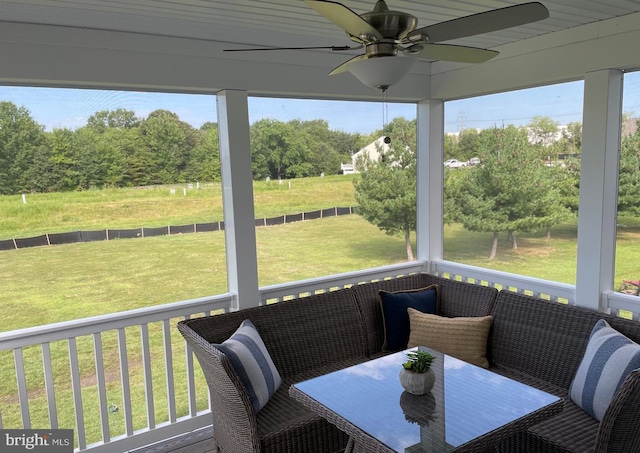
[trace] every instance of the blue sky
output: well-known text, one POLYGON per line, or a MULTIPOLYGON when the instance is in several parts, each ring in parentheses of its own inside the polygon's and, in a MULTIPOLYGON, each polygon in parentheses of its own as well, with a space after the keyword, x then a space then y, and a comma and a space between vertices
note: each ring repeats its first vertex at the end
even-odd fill
MULTIPOLYGON (((123 108, 135 111, 140 118, 157 109, 166 109, 177 113, 182 120, 199 128, 205 121, 216 121, 215 96, 97 90, 34 88, 5 86, 0 88, 0 100, 12 102, 29 110, 32 117, 48 131, 58 128, 76 129, 83 126, 91 115, 100 110, 112 110, 123 108)), ((447 102, 445 106, 445 131, 454 132, 462 128, 485 128, 510 124, 521 125, 527 124, 533 116, 549 116, 560 124, 582 120, 582 81, 485 96, 477 98, 447 102)), ((251 122, 264 118, 273 118, 281 121, 324 119, 328 121, 330 129, 367 134, 381 128, 385 122, 397 116, 415 119, 415 105, 390 103, 385 106, 382 102, 321 101, 265 98, 250 98, 249 110, 251 122)), ((625 75, 624 112, 640 113, 640 78, 637 72, 625 75)))
POLYGON ((511 124, 518 126, 528 124, 533 116, 548 116, 561 125, 582 120, 583 98, 583 81, 564 84, 490 95, 469 99, 446 102, 445 107, 445 128, 447 132, 457 131, 464 128, 477 128, 481 129, 511 124))

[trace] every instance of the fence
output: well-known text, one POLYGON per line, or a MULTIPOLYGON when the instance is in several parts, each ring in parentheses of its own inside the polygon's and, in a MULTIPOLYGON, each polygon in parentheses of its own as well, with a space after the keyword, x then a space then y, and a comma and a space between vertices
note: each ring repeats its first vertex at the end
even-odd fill
MULTIPOLYGON (((46 246, 84 242, 103 241, 107 240, 139 238, 166 235, 208 232, 224 230, 224 220, 210 223, 197 223, 173 226, 151 227, 143 227, 128 229, 111 229, 87 231, 80 231, 57 233, 48 233, 34 237, 0 240, 0 251, 31 247, 46 246)), ((356 207, 334 207, 315 211, 284 215, 276 217, 255 219, 255 226, 271 226, 300 221, 317 219, 354 213, 356 207)))

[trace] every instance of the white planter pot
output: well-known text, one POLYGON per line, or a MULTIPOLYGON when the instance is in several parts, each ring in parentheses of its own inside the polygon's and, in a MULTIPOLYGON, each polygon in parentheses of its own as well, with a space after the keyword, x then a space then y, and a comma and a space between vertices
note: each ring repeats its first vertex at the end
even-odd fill
POLYGON ((431 391, 434 385, 436 376, 431 368, 425 373, 417 373, 409 371, 403 368, 400 372, 399 377, 402 387, 408 392, 415 395, 422 395, 431 391))

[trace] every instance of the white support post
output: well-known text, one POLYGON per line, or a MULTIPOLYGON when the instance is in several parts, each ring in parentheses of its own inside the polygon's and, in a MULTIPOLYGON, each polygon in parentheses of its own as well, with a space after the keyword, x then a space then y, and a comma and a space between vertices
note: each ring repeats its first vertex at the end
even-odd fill
POLYGON ((238 310, 257 306, 261 303, 258 287, 257 258, 253 195, 253 185, 249 133, 248 100, 246 91, 223 90, 217 94, 217 111, 219 132, 222 185, 228 284, 229 291, 236 296, 231 310, 238 310))
POLYGON ((417 194, 417 229, 416 233, 417 249, 417 259, 430 261, 443 258, 443 189, 444 104, 443 100, 430 100, 417 103, 417 181, 416 186, 417 194))
POLYGON ((585 78, 579 207, 577 264, 576 295, 576 304, 595 310, 604 310, 601 296, 603 291, 612 289, 614 276, 617 209, 617 184, 619 164, 621 125, 622 93, 622 72, 618 70, 603 70, 586 74, 585 78))

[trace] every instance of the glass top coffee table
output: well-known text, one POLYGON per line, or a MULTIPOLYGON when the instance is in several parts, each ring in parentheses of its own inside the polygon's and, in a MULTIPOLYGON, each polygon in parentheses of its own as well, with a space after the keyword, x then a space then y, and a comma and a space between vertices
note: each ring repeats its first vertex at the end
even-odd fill
POLYGON ((417 397, 404 391, 398 377, 402 364, 406 359, 406 352, 396 353, 292 385, 289 390, 291 396, 338 427, 350 436, 349 449, 370 452, 451 452, 478 451, 495 445, 501 440, 561 411, 564 403, 562 399, 550 394, 427 348, 419 347, 432 353, 436 358, 432 366, 436 375, 436 382, 432 392, 417 397))

